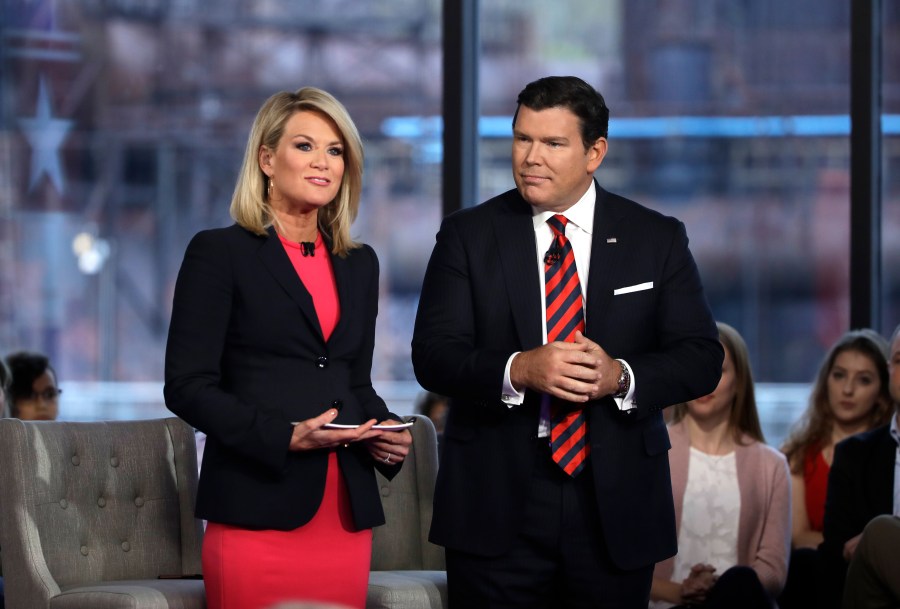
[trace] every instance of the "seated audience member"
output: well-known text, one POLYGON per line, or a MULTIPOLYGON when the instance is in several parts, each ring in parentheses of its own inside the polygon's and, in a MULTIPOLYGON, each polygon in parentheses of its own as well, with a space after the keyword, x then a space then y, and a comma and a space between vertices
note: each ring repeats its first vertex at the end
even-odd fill
POLYGON ((63 391, 58 388, 56 374, 47 357, 38 353, 18 352, 7 356, 6 362, 12 374, 12 381, 9 392, 11 416, 24 420, 54 420, 58 417, 59 407, 59 396, 63 391))
POLYGON ((0 358, 0 418, 9 418, 10 414, 8 394, 12 378, 10 370, 4 361, 0 358))
POLYGON ((758 416, 746 345, 734 328, 718 322, 719 335, 725 354, 720 382, 712 394, 674 407, 673 422, 668 428, 672 447, 669 453, 678 536, 678 555, 656 565, 651 588, 652 609, 682 605, 705 608, 769 608, 781 590, 786 577, 790 540, 791 498, 788 466, 785 457, 778 451, 765 445, 758 416))
POLYGON ((848 569, 843 598, 843 609, 893 609, 900 606, 900 526, 900 520, 897 516, 883 515, 875 518, 866 525, 848 569))
POLYGON ((883 514, 900 514, 900 494, 894 484, 900 475, 900 456, 897 406, 900 402, 900 325, 891 338, 889 364, 889 389, 896 411, 889 424, 849 437, 836 445, 828 482, 823 534, 824 539, 819 548, 823 569, 824 596, 819 604, 824 607, 836 607, 840 605, 848 562, 853 558, 863 530, 872 519, 883 514))
POLYGON ((792 497, 792 552, 787 583, 779 602, 781 609, 803 608, 808 606, 810 597, 818 588, 819 570, 817 548, 822 541, 826 491, 835 445, 846 437, 886 424, 890 419, 892 408, 888 384, 887 354, 888 344, 882 336, 870 329, 848 331, 832 346, 819 367, 807 407, 782 449, 786 455, 791 469, 792 497))
POLYGON ((447 397, 431 392, 423 392, 418 396, 415 409, 416 413, 428 417, 434 424, 438 437, 442 435, 444 428, 447 414, 449 407, 449 401, 447 397))

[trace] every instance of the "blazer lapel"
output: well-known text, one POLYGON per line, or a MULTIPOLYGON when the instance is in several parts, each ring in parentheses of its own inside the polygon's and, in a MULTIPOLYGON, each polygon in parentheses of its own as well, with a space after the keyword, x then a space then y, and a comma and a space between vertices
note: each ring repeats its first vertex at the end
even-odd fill
POLYGON ((594 329, 600 326, 594 323, 599 323, 613 296, 612 279, 612 271, 624 262, 624 253, 628 243, 618 243, 622 236, 616 233, 622 219, 610 203, 611 196, 595 182, 596 195, 590 265, 587 287, 587 307, 585 313, 586 332, 590 333, 594 329))
POLYGON ((543 313, 540 303, 540 293, 541 287, 536 265, 536 245, 531 208, 516 191, 511 191, 510 195, 493 219, 494 233, 498 246, 505 284, 518 336, 523 350, 534 348, 542 344, 543 313))
POLYGON ((311 296, 299 278, 273 227, 268 227, 269 238, 264 242, 259 251, 259 255, 263 264, 283 288, 291 299, 295 302, 317 336, 324 342, 324 338, 311 296))
POLYGON ((867 469, 870 480, 870 487, 875 495, 872 499, 879 513, 893 513, 893 483, 897 446, 890 434, 889 427, 887 426, 878 431, 878 443, 874 453, 876 466, 867 469))
POLYGON ((347 257, 334 256, 330 252, 330 242, 328 242, 328 250, 327 254, 330 258, 335 279, 336 287, 338 294, 338 301, 340 304, 340 316, 336 325, 329 338, 329 342, 334 340, 337 335, 346 327, 346 321, 350 319, 353 315, 353 308, 358 302, 353 293, 353 282, 351 279, 351 268, 349 262, 351 254, 347 257))

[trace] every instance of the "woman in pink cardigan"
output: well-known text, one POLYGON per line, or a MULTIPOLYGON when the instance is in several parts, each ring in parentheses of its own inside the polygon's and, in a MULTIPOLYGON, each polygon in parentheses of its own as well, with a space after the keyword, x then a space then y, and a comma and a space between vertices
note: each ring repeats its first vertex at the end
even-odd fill
POLYGON ((678 534, 678 555, 655 565, 650 608, 659 609, 681 605, 705 608, 771 608, 785 582, 791 541, 791 492, 789 472, 785 456, 765 444, 758 417, 746 345, 735 329, 718 322, 719 338, 726 350, 721 379, 713 394, 675 406, 669 433, 672 446, 669 455, 678 534))

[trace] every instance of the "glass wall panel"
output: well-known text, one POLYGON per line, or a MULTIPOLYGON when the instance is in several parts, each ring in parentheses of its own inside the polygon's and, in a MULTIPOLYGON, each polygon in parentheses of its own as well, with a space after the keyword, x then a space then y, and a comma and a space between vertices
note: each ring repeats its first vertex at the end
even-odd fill
POLYGON ((849 4, 844 0, 757 0, 749 3, 724 0, 627 0, 600 2, 569 0, 549 4, 535 0, 495 1, 482 3, 481 109, 487 119, 481 134, 481 192, 483 199, 513 187, 509 164, 511 117, 518 91, 531 80, 549 74, 575 74, 599 88, 610 108, 609 152, 596 177, 604 188, 684 220, 715 317, 736 326, 749 345, 770 441, 778 443, 806 401, 806 389, 826 349, 849 325, 849 4))
POLYGON ((384 123, 392 115, 433 116, 441 112, 440 0, 392 0, 313 2, 306 0, 85 0, 80 2, 0 0, 0 354, 23 348, 48 353, 66 390, 61 409, 63 418, 123 417, 162 414, 163 357, 174 281, 187 241, 199 229, 228 225, 228 205, 250 124, 261 103, 272 93, 312 84, 331 91, 348 107, 365 140, 367 157, 363 204, 353 235, 373 245, 380 256, 382 287, 374 376, 382 390, 403 400, 416 393, 408 354, 416 297, 440 217, 440 164, 429 146, 388 135, 384 123))
POLYGON ((882 35, 883 51, 883 78, 882 82, 883 126, 882 144, 883 156, 882 245, 882 324, 885 335, 889 337, 900 322, 900 6, 895 2, 882 2, 884 14, 882 35))

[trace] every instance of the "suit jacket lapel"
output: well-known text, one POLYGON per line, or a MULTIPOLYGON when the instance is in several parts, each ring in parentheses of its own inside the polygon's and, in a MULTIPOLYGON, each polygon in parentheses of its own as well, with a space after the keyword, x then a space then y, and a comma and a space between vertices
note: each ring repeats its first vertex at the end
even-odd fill
POLYGON ((358 302, 353 293, 353 284, 351 276, 351 267, 349 264, 350 256, 345 257, 335 256, 330 253, 330 242, 326 239, 328 250, 335 279, 338 296, 338 301, 340 304, 340 316, 336 325, 329 338, 329 342, 334 340, 337 335, 346 327, 346 321, 352 317, 352 309, 358 302))
POLYGON ((875 467, 868 468, 868 474, 871 478, 871 487, 876 495, 872 499, 879 513, 893 513, 893 486, 895 463, 897 446, 890 434, 889 426, 878 431, 877 445, 874 454, 875 467))
POLYGON ((505 284, 517 332, 523 351, 542 345, 543 312, 540 303, 540 292, 542 288, 536 267, 536 245, 531 208, 514 189, 505 200, 506 205, 501 207, 493 219, 493 228, 499 251, 505 284))
POLYGON ((264 242, 259 251, 259 255, 263 264, 287 293, 290 298, 295 302, 317 336, 324 342, 324 338, 311 296, 299 278, 273 227, 268 227, 269 238, 264 242))
POLYGON ((616 234, 622 220, 610 202, 611 196, 595 182, 596 194, 589 275, 587 286, 587 309, 585 313, 586 332, 590 333, 599 323, 613 296, 612 271, 624 262, 623 249, 627 244, 617 242, 623 236, 616 234))

